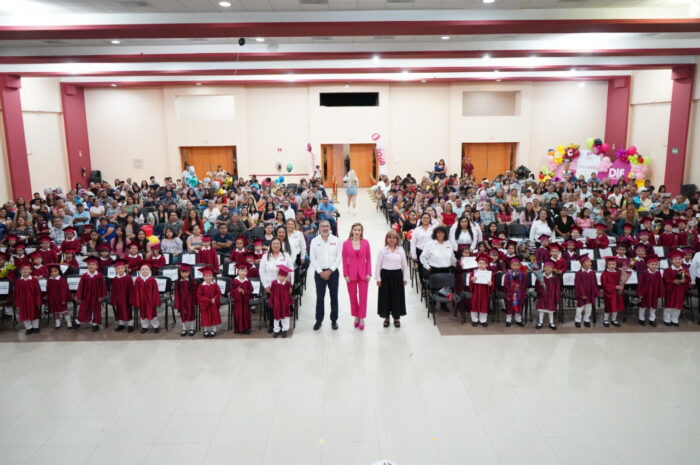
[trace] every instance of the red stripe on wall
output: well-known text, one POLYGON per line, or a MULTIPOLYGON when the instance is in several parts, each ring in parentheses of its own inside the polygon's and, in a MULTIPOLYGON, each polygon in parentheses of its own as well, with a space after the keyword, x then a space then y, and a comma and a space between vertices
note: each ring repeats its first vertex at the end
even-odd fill
POLYGON ((88 136, 84 94, 84 88, 61 83, 61 93, 68 160, 71 186, 74 187, 79 182, 87 186, 91 171, 91 161, 88 136))
POLYGON ((603 19, 525 20, 434 21, 347 21, 325 22, 280 22, 132 24, 94 25, 0 26, 0 40, 103 39, 144 38, 210 38, 233 37, 303 37, 326 36, 427 35, 517 34, 565 33, 612 32, 647 33, 682 32, 700 32, 700 20, 693 18, 673 19, 603 19))
POLYGON ((611 145, 612 149, 614 150, 620 147, 626 147, 627 138, 630 92, 630 77, 626 76, 610 80, 608 86, 605 133, 605 142, 611 145))
POLYGON ((664 181, 668 191, 672 193, 679 193, 684 177, 690 118, 690 113, 692 102, 693 83, 695 76, 695 65, 688 65, 673 69, 672 75, 673 83, 670 111, 669 130, 664 181))
POLYGON ((24 197, 27 201, 31 200, 32 194, 30 175, 28 163, 26 143, 20 94, 21 80, 20 76, 0 75, 0 106, 2 110, 2 117, 5 136, 5 143, 7 154, 12 194, 14 198, 24 197))

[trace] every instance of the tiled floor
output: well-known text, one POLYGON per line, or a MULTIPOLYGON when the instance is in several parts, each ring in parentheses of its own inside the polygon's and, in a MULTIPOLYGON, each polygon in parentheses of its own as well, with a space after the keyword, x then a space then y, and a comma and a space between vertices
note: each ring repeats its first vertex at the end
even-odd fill
MULTIPOLYGON (((700 464, 700 338, 697 333, 628 334, 441 336, 412 291, 408 293, 409 313, 400 330, 382 328, 376 311, 376 286, 371 290, 369 327, 362 333, 352 328, 345 289, 341 289, 341 328, 333 332, 328 323, 318 332, 312 332, 314 291, 309 287, 297 330, 289 340, 163 340, 102 342, 0 343, 0 464, 190 465, 239 464, 365 465, 387 458, 399 465, 464 464, 635 464, 700 464)), ((353 217, 342 210, 342 237, 353 221, 362 221, 372 245, 381 244, 386 224, 361 193, 360 202, 368 210, 353 217)))

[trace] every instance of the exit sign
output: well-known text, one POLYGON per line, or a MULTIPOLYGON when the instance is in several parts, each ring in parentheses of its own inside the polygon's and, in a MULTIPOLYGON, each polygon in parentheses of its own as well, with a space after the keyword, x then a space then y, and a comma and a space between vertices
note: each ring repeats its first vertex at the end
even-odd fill
POLYGON ((673 155, 677 155, 679 153, 679 149, 677 148, 673 148, 672 147, 671 152, 673 155))

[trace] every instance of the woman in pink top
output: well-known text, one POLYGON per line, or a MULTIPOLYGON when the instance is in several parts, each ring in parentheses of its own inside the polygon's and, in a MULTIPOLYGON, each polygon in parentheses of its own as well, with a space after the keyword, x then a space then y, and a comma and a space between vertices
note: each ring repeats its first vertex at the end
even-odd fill
POLYGON ((368 284, 371 278, 371 263, 370 246, 368 241, 363 239, 363 227, 359 222, 352 225, 349 239, 343 243, 342 254, 343 272, 347 285, 350 298, 351 313, 355 318, 354 326, 364 331, 364 320, 366 316, 367 296, 368 284))
POLYGON ((386 233, 385 246, 378 252, 375 275, 379 289, 378 302, 378 314, 384 318, 383 326, 388 328, 390 315, 394 317, 394 326, 400 328, 400 317, 406 315, 405 294, 404 288, 409 278, 406 256, 403 248, 399 246, 399 239, 397 233, 392 230, 386 233))

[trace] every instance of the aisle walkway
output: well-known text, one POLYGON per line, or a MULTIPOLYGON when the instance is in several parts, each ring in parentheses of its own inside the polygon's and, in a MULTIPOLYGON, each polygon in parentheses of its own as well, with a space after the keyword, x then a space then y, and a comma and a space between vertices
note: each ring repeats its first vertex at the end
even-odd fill
MULTIPOLYGON (((409 314, 400 329, 384 329, 376 312, 376 285, 372 282, 368 326, 363 333, 352 328, 345 287, 341 286, 341 329, 333 332, 327 322, 319 332, 312 331, 315 292, 311 278, 296 331, 291 339, 219 340, 156 340, 128 342, 0 343, 0 464, 130 464, 234 464, 366 465, 387 458, 398 465, 527 464, 694 464, 700 462, 700 385, 699 340, 698 333, 468 336, 441 336, 412 291, 408 291, 409 314)), ((341 239, 345 238, 352 222, 362 221, 375 254, 388 225, 361 191, 362 214, 352 215, 341 206, 341 239)))

